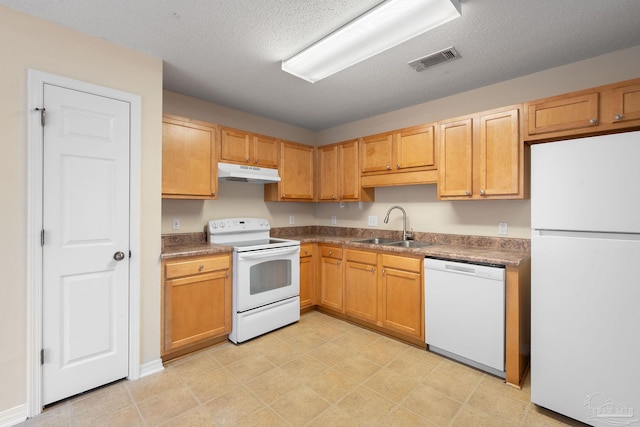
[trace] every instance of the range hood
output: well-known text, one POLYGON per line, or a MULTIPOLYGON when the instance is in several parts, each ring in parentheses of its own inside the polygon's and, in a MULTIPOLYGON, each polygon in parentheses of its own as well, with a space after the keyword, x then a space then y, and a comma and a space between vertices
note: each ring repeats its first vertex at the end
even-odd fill
POLYGON ((231 164, 219 162, 218 165, 218 176, 219 180, 254 183, 260 184, 269 183, 275 183, 281 181, 277 169, 264 168, 246 165, 231 164))

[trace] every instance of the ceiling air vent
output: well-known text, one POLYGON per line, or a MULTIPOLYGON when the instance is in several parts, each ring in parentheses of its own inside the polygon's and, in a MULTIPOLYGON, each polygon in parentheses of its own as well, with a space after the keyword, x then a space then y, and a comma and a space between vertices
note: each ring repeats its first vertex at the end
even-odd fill
POLYGON ((461 56, 454 47, 450 47, 415 60, 409 62, 408 64, 418 72, 422 71, 430 67, 446 62, 454 60, 461 57, 461 56))

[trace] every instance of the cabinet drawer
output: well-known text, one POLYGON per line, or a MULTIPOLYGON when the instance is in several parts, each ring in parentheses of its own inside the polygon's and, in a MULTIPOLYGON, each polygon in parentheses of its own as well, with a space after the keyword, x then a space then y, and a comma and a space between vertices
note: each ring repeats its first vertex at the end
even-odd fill
POLYGON ((314 255, 313 254, 313 244, 309 243, 305 243, 307 244, 301 244, 300 249, 300 258, 310 256, 314 255))
POLYGON ((230 255, 228 255, 193 258, 177 261, 167 262, 165 268, 165 277, 166 279, 214 271, 226 269, 230 268, 231 263, 230 259, 230 255))
POLYGON ((412 258, 404 256, 400 256, 384 254, 382 256, 382 263, 383 267, 389 267, 401 270, 409 271, 418 273, 422 271, 423 265, 423 258, 412 258))
POLYGON ((338 247, 330 246, 323 246, 320 248, 322 257, 340 259, 342 258, 342 248, 338 247))
POLYGON ((346 252, 346 257, 347 261, 351 261, 360 263, 365 264, 373 265, 377 264, 377 253, 373 252, 354 250, 348 249, 346 252))

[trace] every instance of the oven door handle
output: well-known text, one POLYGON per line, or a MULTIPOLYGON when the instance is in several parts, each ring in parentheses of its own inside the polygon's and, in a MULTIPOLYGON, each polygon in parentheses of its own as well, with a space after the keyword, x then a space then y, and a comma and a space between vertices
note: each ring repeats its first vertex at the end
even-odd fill
POLYGON ((259 250, 254 251, 242 252, 238 253, 238 259, 241 260, 252 259, 271 258, 277 256, 299 253, 301 247, 297 246, 292 247, 278 248, 259 250))

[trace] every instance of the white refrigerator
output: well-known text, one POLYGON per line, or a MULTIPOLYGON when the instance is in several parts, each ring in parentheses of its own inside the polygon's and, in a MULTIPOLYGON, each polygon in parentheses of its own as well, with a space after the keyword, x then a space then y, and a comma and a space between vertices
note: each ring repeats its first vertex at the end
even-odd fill
POLYGON ((532 289, 531 293, 531 400, 538 405, 593 426, 640 424, 640 131, 619 134, 532 145, 531 152, 532 289))

